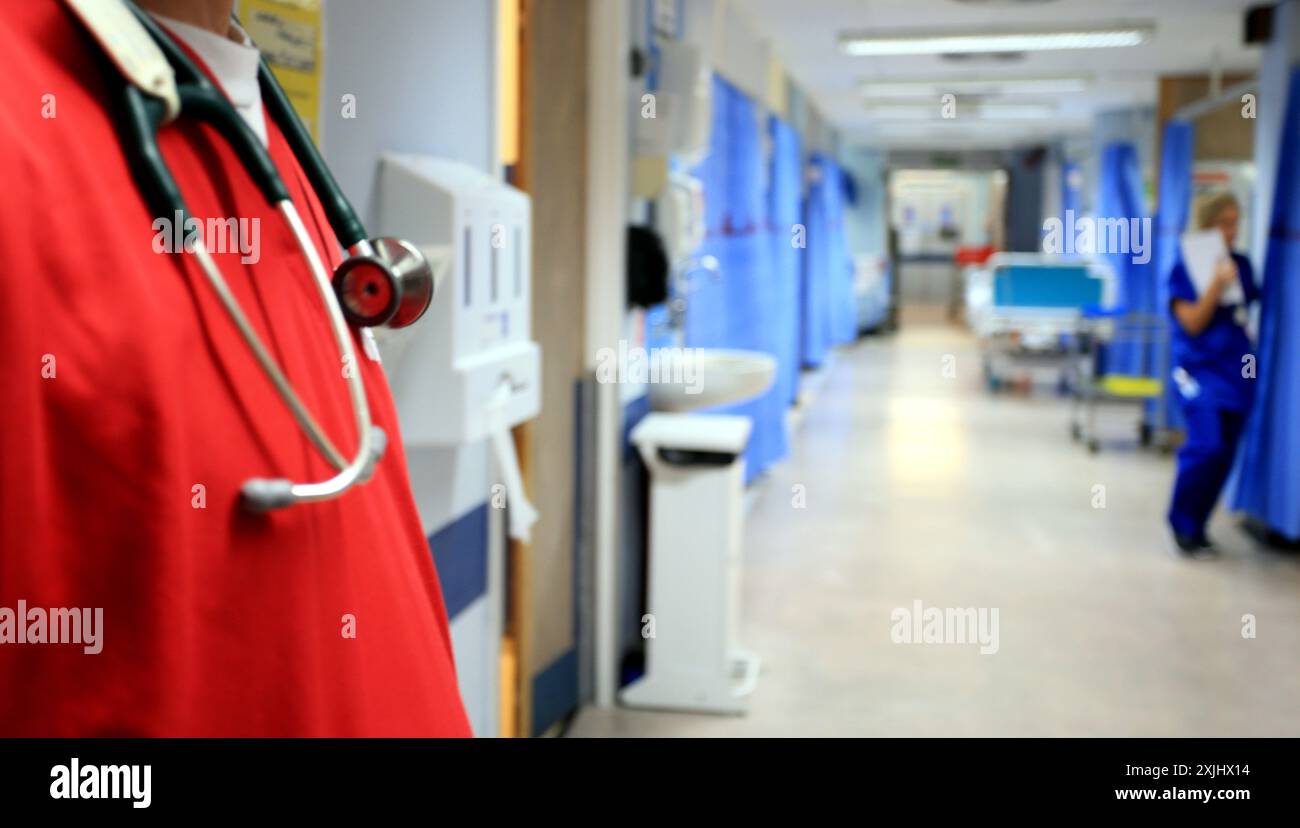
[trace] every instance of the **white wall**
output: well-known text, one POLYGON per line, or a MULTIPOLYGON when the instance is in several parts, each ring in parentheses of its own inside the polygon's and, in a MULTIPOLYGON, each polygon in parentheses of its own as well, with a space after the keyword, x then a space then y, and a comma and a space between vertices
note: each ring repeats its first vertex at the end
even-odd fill
POLYGON ((743 14, 743 4, 732 0, 687 0, 682 4, 685 17, 684 38, 687 42, 702 46, 711 57, 716 71, 755 100, 762 102, 767 98, 769 75, 770 44, 758 36, 743 14))
POLYGON ((363 219, 371 217, 371 190, 378 156, 385 150, 423 153, 460 160, 491 173, 496 165, 495 115, 495 3, 488 0, 326 0, 324 62, 326 67, 322 108, 321 143, 333 172, 363 219), (344 94, 356 95, 356 119, 339 118, 340 102, 344 94))
MULTIPOLYGON (((373 226, 372 196, 378 159, 385 150, 420 153, 458 160, 491 173, 496 169, 495 110, 496 2, 475 0, 326 0, 324 7, 324 78, 321 117, 321 144, 327 162, 372 235, 382 235, 384 228, 373 226), (356 96, 355 119, 340 117, 344 94, 356 96)), ((426 534, 431 535, 484 504, 488 496, 492 471, 486 443, 456 449, 408 448, 407 455, 415 495, 426 534)), ((461 691, 476 735, 496 735, 497 729, 499 613, 484 595, 452 618, 451 628, 461 691)), ((495 520, 500 514, 489 509, 493 527, 489 544, 490 557, 500 560, 501 542, 495 520)), ((489 582, 500 571, 489 567, 489 582)))
POLYGON ((849 246, 853 254, 871 254, 882 256, 887 253, 888 218, 885 213, 885 180, 886 158, 882 151, 867 147, 857 146, 844 153, 842 161, 846 170, 853 175, 858 187, 858 204, 846 208, 846 229, 849 246))

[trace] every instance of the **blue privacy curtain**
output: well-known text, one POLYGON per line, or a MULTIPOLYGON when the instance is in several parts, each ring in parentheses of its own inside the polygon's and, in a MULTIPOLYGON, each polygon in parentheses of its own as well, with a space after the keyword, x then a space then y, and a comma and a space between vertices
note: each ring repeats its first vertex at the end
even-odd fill
POLYGON ((832 162, 831 166, 833 173, 828 179, 830 205, 831 231, 829 241, 831 248, 830 259, 833 303, 832 330, 833 341, 837 344, 851 343, 857 336, 857 302, 855 293, 853 264, 849 249, 845 224, 845 216, 848 206, 849 176, 837 162, 832 162))
POLYGON ((856 301, 854 293, 853 272, 844 228, 845 182, 842 170, 835 161, 822 154, 815 154, 810 159, 811 183, 805 207, 806 245, 804 264, 802 298, 802 362, 806 367, 821 367, 832 345, 853 341, 856 335, 856 301))
POLYGON ((776 294, 776 309, 779 316, 775 330, 778 359, 777 396, 788 404, 793 403, 798 396, 800 363, 799 354, 800 306, 802 251, 794 245, 795 225, 800 224, 802 216, 802 161, 800 140, 797 131, 776 116, 770 116, 768 127, 772 153, 768 194, 768 217, 772 258, 771 276, 776 294))
POLYGON ((831 299, 829 293, 828 268, 827 261, 830 254, 827 244, 829 221, 824 193, 828 162, 822 156, 814 155, 810 160, 810 185, 804 208, 805 242, 801 291, 801 363, 803 367, 816 368, 823 364, 830 346, 830 331, 829 318, 831 299))
MULTIPOLYGON (((727 220, 726 187, 727 152, 730 140, 728 109, 731 87, 715 75, 712 82, 713 108, 709 150, 703 161, 691 172, 701 181, 704 193, 706 237, 698 252, 699 257, 713 256, 721 262, 723 257, 724 224, 727 220)), ((726 347, 726 298, 721 278, 701 270, 688 274, 688 305, 684 338, 684 347, 716 348, 726 347)))
MULTIPOLYGON (((728 347, 761 352, 780 360, 783 342, 779 330, 783 318, 778 287, 772 272, 771 239, 768 227, 767 200, 768 163, 764 151, 767 120, 748 96, 732 87, 727 104, 729 139, 725 199, 728 214, 723 226, 727 234, 721 258, 727 294, 728 347)), ((742 414, 753 418, 753 430, 746 453, 746 479, 751 479, 787 455, 785 412, 787 404, 775 383, 762 397, 732 408, 730 413, 742 414)))
POLYGON ((1073 212, 1077 218, 1082 216, 1082 194, 1078 182, 1080 175, 1080 167, 1077 162, 1063 159, 1061 165, 1060 178, 1061 196, 1061 217, 1063 221, 1068 212, 1073 212))
POLYGON ((1300 69, 1292 73, 1278 164, 1269 239, 1265 255, 1258 354, 1257 396, 1244 441, 1234 505, 1291 540, 1300 539, 1300 381, 1300 282, 1295 275, 1300 272, 1300 165, 1294 148, 1300 147, 1300 69))
MULTIPOLYGON (((1130 219, 1148 217, 1136 147, 1129 142, 1117 142, 1104 146, 1100 161, 1097 212, 1098 225, 1097 242, 1100 250, 1105 235, 1100 222, 1106 220, 1122 220, 1131 225, 1130 219)), ((1119 252, 1111 251, 1102 256, 1113 268, 1117 281, 1120 304, 1127 313, 1155 314, 1157 310, 1156 288, 1151 265, 1134 263, 1135 252, 1119 252)), ((1155 373, 1151 350, 1135 339, 1132 332, 1120 328, 1120 338, 1106 351, 1107 372, 1137 376, 1150 376, 1155 373)))
MULTIPOLYGON (((774 278, 768 215, 767 165, 762 132, 766 125, 753 101, 730 84, 715 75, 713 131, 709 156, 695 171, 704 184, 707 236, 700 255, 714 255, 720 264, 719 277, 700 270, 692 275, 687 314, 686 347, 746 349, 769 354, 778 360, 778 376, 784 345, 782 331, 783 310, 778 281, 774 278)), ((750 417, 754 428, 745 454, 747 482, 786 455, 785 411, 787 403, 776 382, 769 391, 757 399, 716 411, 750 417)))
MULTIPOLYGON (((1179 241, 1188 224, 1192 191, 1193 175, 1194 129, 1190 122, 1169 121, 1163 133, 1154 245, 1152 260, 1154 275, 1157 314, 1163 318, 1166 326, 1175 324, 1166 313, 1169 306, 1169 275, 1180 258, 1179 241)), ((1154 347, 1161 349, 1152 360, 1153 369, 1164 367, 1165 422, 1153 424, 1165 428, 1176 428, 1182 425, 1181 408, 1172 397, 1173 385, 1170 381, 1169 342, 1154 347)))

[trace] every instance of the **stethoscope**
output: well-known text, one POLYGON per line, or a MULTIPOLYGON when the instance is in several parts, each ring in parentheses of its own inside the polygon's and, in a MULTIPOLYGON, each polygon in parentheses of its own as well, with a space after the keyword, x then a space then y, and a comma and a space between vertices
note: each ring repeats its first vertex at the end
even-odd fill
POLYGON ((373 424, 349 327, 405 327, 420 318, 431 303, 434 287, 432 271, 424 257, 409 243, 393 239, 371 240, 319 154, 311 138, 264 61, 259 68, 259 84, 265 105, 303 170, 347 256, 330 277, 273 162, 260 140, 221 92, 149 15, 128 4, 173 68, 181 113, 169 113, 166 102, 126 82, 122 138, 138 185, 155 215, 188 218, 183 197, 158 147, 157 130, 180 114, 190 115, 214 128, 231 146, 267 201, 281 213, 310 269, 327 312, 349 392, 359 443, 351 459, 341 453, 313 418, 247 318, 201 238, 182 246, 192 255, 261 368, 295 418, 302 431, 337 472, 321 482, 302 483, 283 478, 252 478, 241 485, 242 505, 252 512, 265 512, 293 505, 335 499, 355 485, 369 480, 386 447, 386 434, 373 424))

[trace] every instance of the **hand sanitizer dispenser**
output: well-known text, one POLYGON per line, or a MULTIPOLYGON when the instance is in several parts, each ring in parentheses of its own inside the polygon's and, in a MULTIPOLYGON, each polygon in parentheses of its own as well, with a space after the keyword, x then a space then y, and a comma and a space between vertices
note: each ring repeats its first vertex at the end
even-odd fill
POLYGON ((420 247, 440 275, 430 312, 416 326, 384 334, 379 344, 399 414, 404 442, 412 446, 454 446, 490 439, 510 498, 510 534, 525 539, 536 514, 525 498, 509 429, 538 415, 540 407, 540 347, 531 339, 530 202, 527 195, 466 164, 426 156, 387 154, 381 159, 378 181, 376 225, 420 247))

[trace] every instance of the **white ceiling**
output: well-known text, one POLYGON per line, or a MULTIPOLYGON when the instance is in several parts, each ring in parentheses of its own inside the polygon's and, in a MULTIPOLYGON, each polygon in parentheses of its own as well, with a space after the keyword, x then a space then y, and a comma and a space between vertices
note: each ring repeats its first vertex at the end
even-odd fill
MULTIPOLYGON (((1094 112, 1156 102, 1156 77, 1168 74, 1208 73, 1216 62, 1225 73, 1256 70, 1260 47, 1242 45, 1244 10, 1262 0, 1036 0, 990 0, 730 0, 736 10, 765 39, 818 109, 852 140, 868 140, 875 145, 937 148, 1004 147, 1088 132, 1094 112), (886 33, 891 30, 958 29, 983 30, 1111 24, 1120 22, 1153 22, 1156 28, 1154 38, 1138 47, 1029 53, 1012 62, 955 63, 937 56, 851 57, 838 50, 838 36, 844 30, 886 33), (1054 114, 1030 120, 979 120, 964 117, 960 96, 955 120, 908 121, 873 119, 859 86, 864 80, 1011 77, 1039 78, 1082 75, 1091 78, 1087 91, 1068 95, 1008 98, 1007 102, 1046 103, 1054 114)), ((930 103, 937 117, 940 102, 930 103)))

